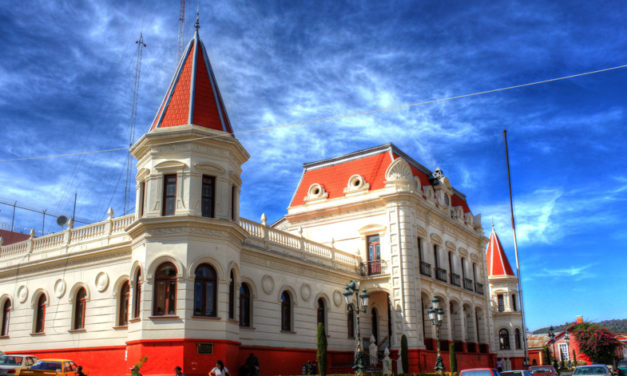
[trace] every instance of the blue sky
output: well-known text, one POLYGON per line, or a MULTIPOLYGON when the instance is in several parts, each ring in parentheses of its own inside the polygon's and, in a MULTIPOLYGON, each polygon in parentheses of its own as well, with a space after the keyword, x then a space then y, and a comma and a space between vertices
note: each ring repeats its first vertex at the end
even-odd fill
MULTIPOLYGON (((473 213, 482 213, 487 236, 492 219, 514 267, 502 130, 507 128, 527 318, 529 329, 574 320, 577 314, 590 321, 627 317, 625 285, 627 229, 627 154, 625 150, 627 68, 594 75, 458 100, 237 136, 252 156, 244 166, 241 209, 244 217, 256 220, 265 212, 271 222, 283 216, 305 163, 391 142, 432 170, 440 166, 456 188, 465 193, 473 213)), ((627 64, 627 4, 619 1, 594 2, 510 1, 361 1, 320 1, 312 2, 200 1, 201 30, 235 131, 243 131, 447 97, 627 64)), ((77 219, 96 222, 105 218, 108 206, 122 214, 126 155, 123 151, 50 159, 3 161, 9 159, 126 147, 128 140, 137 39, 141 30, 148 47, 144 50, 135 138, 146 132, 176 67, 179 2, 133 1, 129 2, 97 1, 68 2, 28 1, 18 6, 2 3, 0 11, 0 200, 59 214, 71 214, 75 190, 78 194, 77 219)), ((41 216, 18 209, 15 228, 41 230, 41 216)), ((187 2, 185 43, 191 38, 196 2, 187 2)), ((11 208, 0 204, 0 226, 11 226, 11 208)), ((60 229, 49 218, 46 232, 60 229)))

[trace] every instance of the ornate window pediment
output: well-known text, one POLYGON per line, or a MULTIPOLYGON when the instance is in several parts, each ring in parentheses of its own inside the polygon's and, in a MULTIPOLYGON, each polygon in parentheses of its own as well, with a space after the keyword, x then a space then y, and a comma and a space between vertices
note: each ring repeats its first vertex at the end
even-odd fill
POLYGON ((347 184, 346 188, 344 190, 344 194, 359 192, 364 192, 369 190, 370 186, 361 175, 355 174, 350 177, 347 184))
POLYGON ((164 161, 160 163, 155 166, 155 169, 161 172, 164 171, 170 171, 184 169, 188 167, 187 165, 179 161, 173 160, 167 160, 169 161, 164 161))
POLYGON ((323 186, 318 183, 315 183, 310 186, 308 190, 307 195, 304 200, 305 202, 309 202, 313 201, 322 200, 326 199, 328 196, 328 191, 327 193, 323 186))

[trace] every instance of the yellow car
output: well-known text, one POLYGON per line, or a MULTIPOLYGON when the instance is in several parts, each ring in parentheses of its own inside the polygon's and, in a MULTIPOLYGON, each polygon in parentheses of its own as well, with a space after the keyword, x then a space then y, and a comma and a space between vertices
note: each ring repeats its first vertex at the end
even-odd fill
POLYGON ((78 367, 72 360, 62 359, 41 359, 28 369, 19 370, 16 372, 16 376, 75 376, 78 374, 78 367))

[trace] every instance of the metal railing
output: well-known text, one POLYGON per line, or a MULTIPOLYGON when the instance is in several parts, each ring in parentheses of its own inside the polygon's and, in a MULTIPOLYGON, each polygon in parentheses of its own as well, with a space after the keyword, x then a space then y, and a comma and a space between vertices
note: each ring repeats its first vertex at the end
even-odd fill
POLYGON ((475 283, 475 292, 481 295, 485 294, 484 293, 484 288, 483 284, 479 283, 475 283))
POLYGON ((447 270, 442 268, 436 267, 436 279, 441 280, 439 281, 447 282, 447 270))
POLYGON ((430 277, 432 276, 431 270, 431 266, 429 263, 422 261, 420 263, 420 273, 423 275, 430 277))
POLYGON ((473 282, 472 280, 468 278, 464 278, 464 287, 465 289, 470 291, 474 291, 473 286, 473 282))
POLYGON ((458 288, 461 284, 460 274, 452 273, 450 275, 450 283, 455 286, 458 286, 458 288))

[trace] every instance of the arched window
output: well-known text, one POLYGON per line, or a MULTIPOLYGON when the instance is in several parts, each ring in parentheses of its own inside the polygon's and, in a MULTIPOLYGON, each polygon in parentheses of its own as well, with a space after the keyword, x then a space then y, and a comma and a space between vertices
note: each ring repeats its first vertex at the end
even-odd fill
POLYGON ((250 289, 246 283, 242 283, 239 290, 239 325, 242 327, 250 327, 251 323, 250 319, 251 317, 251 300, 250 289))
POLYGON ((76 330, 79 329, 83 329, 85 326, 86 297, 86 289, 81 287, 77 292, 76 295, 74 311, 74 320, 72 329, 76 330))
POLYGON ((35 333, 43 333, 45 328, 45 320, 46 302, 47 300, 45 294, 42 293, 38 299, 37 308, 35 314, 35 333))
POLYGON ((118 320, 118 326, 127 326, 128 324, 129 303, 130 295, 130 284, 128 280, 121 285, 120 291, 119 305, 118 320))
POLYGON ((8 336, 9 330, 9 319, 11 306, 11 302, 8 298, 3 305, 2 322, 1 332, 0 335, 4 337, 4 336, 8 336))
POLYGON ((234 303, 235 285, 234 274, 232 270, 231 269, 230 276, 229 290, 229 294, 228 311, 229 319, 234 319, 234 303))
POLYGON ((158 267, 155 276, 153 303, 153 315, 157 316, 168 315, 175 315, 176 309, 177 268, 170 262, 165 262, 158 267))
POLYGON ((317 322, 318 324, 322 323, 323 327, 326 327, 325 318, 325 303, 324 299, 320 298, 317 303, 318 304, 317 309, 317 322))
POLYGON ((134 286, 133 307, 133 318, 139 318, 141 310, 141 269, 138 267, 134 282, 134 286))
POLYGON ((378 313, 376 308, 372 308, 371 321, 371 328, 372 334, 377 342, 379 338, 378 335, 378 313))
POLYGON ((284 331, 288 331, 288 332, 292 330, 291 323, 292 310, 291 299, 290 294, 285 290, 281 295, 281 330, 284 331))
POLYGON ((521 334, 520 329, 516 328, 515 331, 515 345, 516 349, 521 349, 521 334))
POLYGON ((352 305, 348 307, 347 318, 347 326, 348 338, 354 338, 355 334, 354 333, 354 325, 355 327, 354 320, 354 311, 352 305))
POLYGON ((194 316, 216 317, 217 312, 216 305, 217 279, 216 272, 214 268, 208 264, 202 264, 197 267, 195 274, 194 295, 194 316))
POLYGON ((499 331, 499 342, 500 350, 510 350, 509 333, 507 329, 502 329, 500 330, 499 331))

